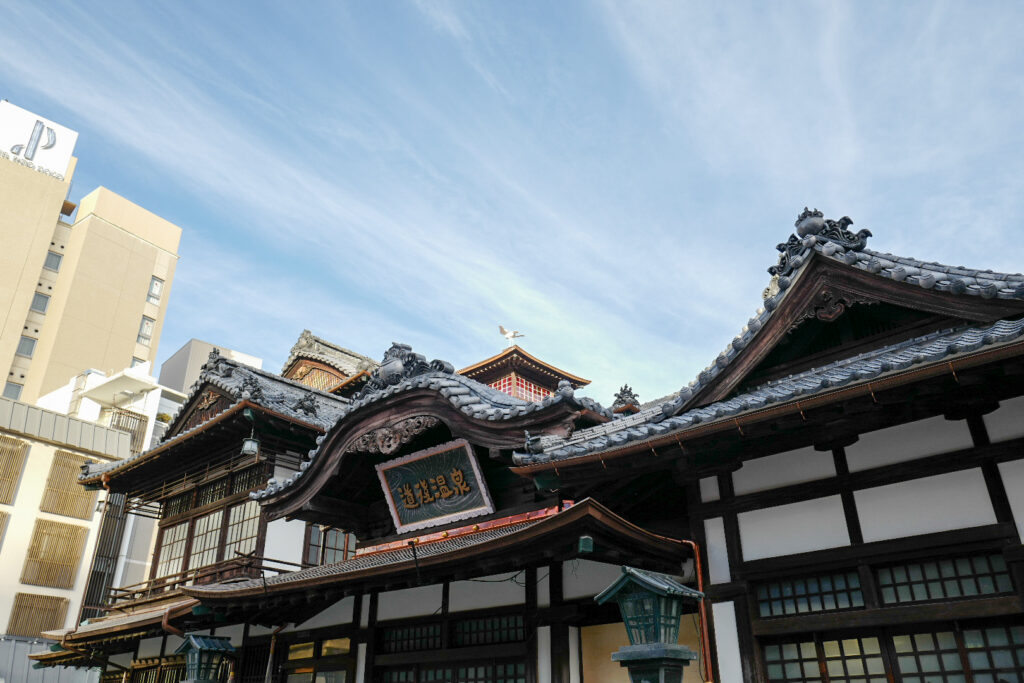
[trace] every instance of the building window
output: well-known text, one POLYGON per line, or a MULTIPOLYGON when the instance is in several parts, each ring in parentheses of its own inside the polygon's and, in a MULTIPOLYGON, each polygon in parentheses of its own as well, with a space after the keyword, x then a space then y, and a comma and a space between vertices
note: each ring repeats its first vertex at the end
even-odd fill
POLYGON ((159 578, 175 575, 182 571, 189 523, 184 522, 177 525, 164 528, 162 532, 160 546, 156 556, 158 560, 155 576, 159 578))
POLYGON ((354 545, 355 541, 354 536, 339 529, 312 524, 308 524, 305 559, 306 565, 322 565, 331 564, 349 559, 354 555, 355 550, 354 545))
POLYGON ((3 393, 3 397, 13 400, 19 400, 23 389, 23 385, 10 381, 6 381, 3 393))
POLYGON ((31 310, 43 314, 47 312, 50 296, 37 292, 34 294, 32 302, 30 306, 31 310))
POLYGON ((224 510, 218 510, 196 520, 188 568, 192 569, 201 568, 216 562, 218 553, 224 514, 224 510))
POLYGON ((259 526, 259 504, 253 500, 229 508, 227 535, 224 557, 225 560, 234 559, 240 554, 252 554, 256 549, 259 526))
POLYGON ((822 575, 775 581, 760 584, 757 588, 758 607, 760 617, 786 616, 813 612, 839 610, 864 607, 864 600, 858 573, 853 570, 822 575))
POLYGON ((145 363, 146 361, 142 359, 136 357, 132 357, 130 365, 131 369, 132 368, 139 366, 145 363))
POLYGON ((454 681, 461 683, 526 683, 526 663, 521 660, 514 660, 495 662, 486 660, 478 662, 466 662, 451 664, 426 664, 415 666, 383 669, 381 680, 385 683, 428 683, 454 681))
POLYGON ((22 583, 60 588, 72 588, 83 554, 83 548, 89 531, 86 527, 39 519, 36 523, 21 577, 22 583))
POLYGON ((453 624, 452 643, 454 647, 485 645, 504 643, 519 642, 525 640, 525 629, 523 615, 519 614, 496 616, 459 620, 453 624))
POLYGON ((22 335, 21 337, 16 350, 16 354, 22 356, 29 358, 33 356, 36 343, 36 339, 22 335))
POLYGON ((155 324, 155 320, 147 316, 143 316, 141 321, 137 340, 139 344, 149 346, 153 336, 155 324))
POLYGON ((159 304, 162 294, 164 282, 162 279, 152 276, 147 296, 147 301, 154 304, 159 304))
POLYGON ((378 642, 380 652, 387 654, 439 649, 443 646, 442 623, 429 623, 385 628, 381 629, 378 642))
POLYGON ((57 272, 60 268, 63 256, 56 252, 48 251, 44 263, 44 268, 51 271, 57 272))
POLYGON ((65 598, 22 593, 16 593, 6 634, 11 635, 38 638, 43 631, 58 629, 63 627, 69 601, 65 598))
POLYGON ((884 604, 899 604, 1013 592, 1013 587, 1004 558, 999 554, 956 557, 930 561, 909 563, 880 568, 878 572, 878 582, 884 604))
POLYGON ((110 428, 129 434, 131 438, 129 449, 134 454, 141 453, 144 448, 145 439, 148 423, 148 417, 144 414, 118 408, 112 408, 109 414, 109 424, 110 428))
POLYGON ((766 645, 763 651, 769 683, 804 683, 828 681, 832 683, 884 683, 895 680, 905 683, 964 683, 969 680, 979 683, 1019 682, 1024 666, 1024 626, 1019 623, 989 622, 980 624, 943 625, 916 629, 909 632, 894 629, 884 632, 853 634, 838 638, 808 635, 786 642, 766 645))
POLYGON ((49 473, 40 507, 40 511, 87 520, 92 519, 98 493, 87 490, 77 482, 82 466, 88 459, 69 452, 57 450, 55 454, 49 473))
POLYGON ((12 505, 24 465, 28 449, 28 443, 5 435, 0 435, 0 503, 12 505))

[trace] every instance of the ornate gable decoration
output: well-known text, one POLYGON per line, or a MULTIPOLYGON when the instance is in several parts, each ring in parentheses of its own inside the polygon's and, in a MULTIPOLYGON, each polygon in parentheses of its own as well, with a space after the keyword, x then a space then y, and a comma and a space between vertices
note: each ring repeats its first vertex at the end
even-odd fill
POLYGON ((413 416, 365 433, 353 442, 345 451, 350 452, 359 452, 378 453, 389 455, 393 453, 416 436, 435 426, 439 423, 438 418, 429 416, 413 416))
POLYGON ((624 384, 620 390, 615 395, 614 401, 611 407, 613 411, 622 408, 629 406, 639 407, 640 404, 638 396, 631 388, 628 384, 624 384))
POLYGON ((454 374, 454 368, 450 363, 436 359, 428 363, 424 355, 413 352, 410 345, 393 342, 391 347, 386 351, 380 366, 374 369, 370 378, 362 390, 355 395, 355 400, 360 400, 372 394, 397 384, 404 379, 413 377, 431 372, 438 372, 448 374, 454 374))
POLYGON ((777 264, 768 268, 770 274, 782 277, 788 276, 795 270, 802 266, 813 245, 805 243, 805 238, 812 235, 817 237, 819 241, 827 241, 851 251, 860 251, 865 248, 867 240, 873 234, 868 230, 861 230, 855 234, 846 229, 854 222, 847 216, 838 220, 826 219, 820 210, 811 210, 806 207, 794 223, 798 234, 791 234, 787 242, 777 245, 777 250, 781 253, 777 264))

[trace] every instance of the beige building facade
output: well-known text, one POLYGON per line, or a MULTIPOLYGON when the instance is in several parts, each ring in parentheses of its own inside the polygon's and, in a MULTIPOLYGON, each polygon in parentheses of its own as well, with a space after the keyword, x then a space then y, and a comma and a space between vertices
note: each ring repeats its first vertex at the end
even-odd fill
POLYGON ((89 367, 111 374, 124 368, 155 360, 175 268, 182 229, 101 186, 84 197, 77 207, 67 199, 77 160, 72 155, 75 132, 0 100, 0 246, 0 368, 3 372, 2 396, 32 403, 89 367))

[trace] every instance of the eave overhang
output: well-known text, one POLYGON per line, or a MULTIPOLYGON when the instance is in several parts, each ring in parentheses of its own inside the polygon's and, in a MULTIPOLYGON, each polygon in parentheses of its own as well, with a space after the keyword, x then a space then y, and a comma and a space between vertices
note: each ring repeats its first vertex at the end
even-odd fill
POLYGON ((617 563, 626 562, 654 570, 679 572, 682 562, 692 557, 691 547, 684 541, 651 533, 620 517, 596 501, 588 499, 554 514, 532 521, 512 521, 504 528, 489 528, 476 534, 417 544, 415 555, 410 546, 358 557, 337 564, 311 568, 262 580, 185 587, 181 591, 216 609, 226 606, 243 610, 266 609, 268 598, 301 596, 325 606, 322 599, 324 592, 339 596, 383 588, 392 589, 452 578, 518 570, 553 560, 584 556, 588 559, 617 563), (594 538, 594 551, 580 551, 577 541, 582 534, 594 538))
POLYGON ((591 383, 589 380, 576 376, 547 363, 533 356, 517 345, 512 345, 496 355, 458 371, 458 374, 486 383, 490 382, 505 371, 513 371, 517 369, 525 369, 541 375, 556 383, 561 380, 568 381, 573 388, 578 389, 591 383))
POLYGON ((608 463, 639 453, 656 453, 657 449, 669 446, 685 448, 685 443, 723 432, 741 433, 756 425, 789 416, 801 415, 806 412, 865 396, 873 396, 888 390, 947 375, 956 378, 958 373, 1008 359, 1024 356, 1024 340, 1018 340, 977 351, 952 355, 936 362, 883 374, 871 379, 785 401, 763 408, 725 415, 677 430, 663 430, 646 438, 633 440, 621 446, 601 449, 591 453, 510 467, 511 471, 526 477, 535 477, 543 473, 564 471, 597 463, 608 463))
POLYGON ((250 409, 266 418, 274 419, 298 426, 313 433, 321 434, 325 431, 321 427, 269 409, 246 399, 235 403, 225 410, 194 429, 182 433, 148 451, 143 452, 137 456, 113 463, 107 468, 79 478, 79 483, 84 486, 99 486, 105 483, 113 489, 118 490, 117 480, 134 473, 141 468, 159 467, 160 462, 170 456, 191 447, 193 443, 216 427, 234 420, 245 420, 243 414, 246 409, 250 409))
POLYGON ((546 404, 529 404, 530 411, 497 419, 470 415, 453 405, 451 397, 425 386, 400 392, 362 407, 346 415, 323 437, 318 439, 319 447, 310 454, 311 460, 302 463, 302 470, 278 490, 268 489, 252 494, 260 502, 268 520, 297 515, 305 505, 310 504, 340 469, 344 459, 365 457, 363 453, 350 451, 350 447, 362 436, 375 430, 385 428, 412 417, 433 417, 445 424, 452 433, 486 448, 509 449, 520 447, 524 441, 524 432, 567 435, 584 408, 567 395, 556 396, 546 404))

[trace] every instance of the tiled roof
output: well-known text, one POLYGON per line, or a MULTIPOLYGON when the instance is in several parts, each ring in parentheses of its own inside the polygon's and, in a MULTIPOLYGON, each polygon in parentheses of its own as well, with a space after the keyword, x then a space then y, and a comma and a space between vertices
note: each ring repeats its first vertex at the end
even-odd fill
MULTIPOLYGON (((574 396, 574 391, 568 381, 562 380, 556 393, 538 402, 524 401, 456 373, 448 362, 436 360, 428 364, 422 355, 413 353, 407 345, 394 344, 385 355, 384 362, 376 369, 367 385, 338 416, 338 420, 393 396, 419 389, 428 389, 437 392, 463 413, 475 419, 497 422, 523 417, 563 402, 577 409, 589 410, 609 418, 614 414, 589 398, 574 396)), ((301 469, 287 479, 270 481, 265 489, 249 494, 252 499, 263 499, 277 494, 300 479, 319 453, 318 448, 310 451, 310 459, 300 465, 301 469)), ((317 444, 324 443, 321 436, 317 444)))
POLYGON ((1024 301, 1024 275, 955 267, 869 250, 864 246, 871 233, 863 229, 855 235, 846 229, 852 222, 848 217, 837 221, 825 219, 820 211, 806 209, 796 220, 797 234, 791 235, 786 243, 779 244, 780 262, 768 270, 774 275, 763 306, 717 358, 691 382, 676 393, 655 402, 644 404, 640 412, 577 432, 570 439, 554 436, 541 437, 532 452, 513 454, 516 464, 527 465, 571 458, 683 428, 714 417, 717 411, 732 415, 769 403, 773 403, 863 378, 868 379, 888 371, 878 369, 887 363, 902 367, 919 362, 927 362, 1020 336, 1019 322, 1001 321, 991 326, 944 331, 877 350, 763 385, 740 396, 685 412, 695 395, 721 374, 762 329, 791 289, 791 285, 813 258, 825 258, 880 277, 957 295, 1024 301), (927 346, 927 352, 907 351, 908 347, 927 346), (865 364, 872 357, 877 362, 865 364))
POLYGON ((946 360, 987 347, 1014 341, 1024 336, 1024 320, 1001 320, 991 325, 940 331, 878 349, 766 383, 748 392, 672 416, 679 402, 678 398, 643 410, 635 414, 576 432, 570 439, 545 438, 540 441, 538 452, 512 454, 516 465, 531 465, 563 460, 599 452, 648 438, 683 431, 695 425, 724 417, 734 417, 766 406, 816 394, 834 388, 873 380, 888 373, 946 360))
POLYGON ((284 573, 270 577, 190 586, 182 589, 186 594, 199 598, 227 592, 244 591, 248 589, 298 584, 308 581, 330 577, 342 577, 367 570, 430 558, 494 541, 516 533, 537 524, 540 520, 531 520, 520 523, 494 528, 417 547, 415 558, 411 547, 405 546, 391 551, 359 556, 338 563, 316 566, 294 572, 284 573))
POLYGON ((320 361, 343 372, 347 377, 365 370, 371 370, 377 366, 377 362, 366 356, 336 345, 312 334, 309 330, 303 330, 290 352, 289 356, 282 369, 283 374, 298 358, 305 358, 320 361))
MULTIPOLYGON (((177 425, 187 415, 186 411, 201 388, 207 384, 217 387, 234 400, 233 405, 248 401, 326 432, 345 412, 348 399, 317 390, 302 384, 221 356, 215 349, 204 366, 197 381, 191 388, 188 398, 173 418, 166 433, 170 434, 177 425)), ((105 472, 114 472, 149 456, 150 450, 115 463, 90 465, 79 478, 90 478, 105 472)), ((167 444, 182 441, 203 428, 202 423, 190 429, 163 440, 156 448, 163 449, 167 444)))

